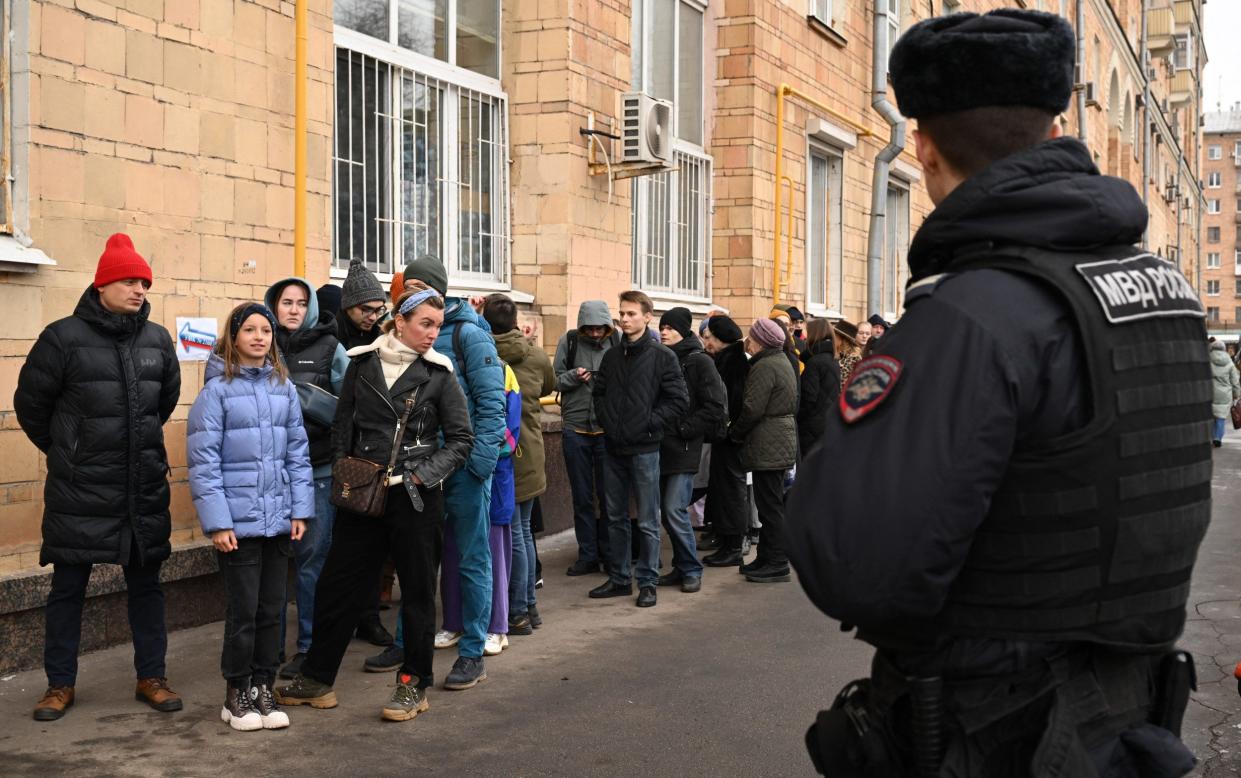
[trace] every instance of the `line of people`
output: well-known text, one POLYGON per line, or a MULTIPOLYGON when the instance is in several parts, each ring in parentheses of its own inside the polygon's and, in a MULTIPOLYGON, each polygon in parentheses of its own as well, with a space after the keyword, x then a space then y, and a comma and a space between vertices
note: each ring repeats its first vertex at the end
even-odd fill
MULTIPOLYGON (((604 300, 582 303, 577 327, 560 338, 553 361, 520 330, 516 305, 502 293, 474 299, 448 297, 448 273, 438 258, 422 255, 387 290, 360 262, 353 262, 341 288, 291 276, 272 285, 261 302, 240 303, 228 316, 186 424, 189 486, 203 532, 217 550, 226 596, 222 719, 237 730, 287 727, 280 705, 336 706, 335 680, 349 641, 357 635, 384 647, 363 669, 397 674, 393 692, 381 711, 383 719, 407 720, 426 710, 435 649, 455 647, 458 656, 444 680, 445 689, 468 689, 487 678, 484 660, 541 625, 532 521, 536 500, 547 488, 539 399, 558 390, 579 555, 568 575, 607 574, 591 599, 633 595, 641 608, 656 605, 658 586, 700 591, 704 566, 738 566, 749 582, 789 581, 782 537, 784 493, 801 450, 810 447, 839 394, 844 367, 837 354, 861 353, 867 336, 781 307, 743 333, 727 315, 708 316, 695 333, 691 311, 673 307, 652 330, 653 304, 640 290, 621 293, 615 322, 604 300), (361 513, 352 507, 344 463, 359 460, 387 467, 379 512, 361 513), (378 618, 385 560, 393 566, 403 594, 395 637, 388 634, 378 618), (296 653, 285 662, 285 583, 290 561, 295 569, 296 653), (690 512, 702 504, 708 537, 697 539, 690 512), (671 538, 671 565, 661 571, 661 529, 671 538), (437 576, 442 599, 442 624, 435 625, 437 576)), ((127 236, 110 237, 95 275, 73 315, 47 326, 23 367, 14 401, 19 423, 48 459, 41 562, 54 564, 44 652, 49 688, 34 710, 36 720, 56 720, 73 704, 84 592, 93 563, 120 563, 128 585, 139 699, 164 712, 183 707, 165 674, 166 630, 158 569, 170 553, 168 466, 162 430, 180 395, 180 370, 168 331, 149 320, 152 272, 127 236)))

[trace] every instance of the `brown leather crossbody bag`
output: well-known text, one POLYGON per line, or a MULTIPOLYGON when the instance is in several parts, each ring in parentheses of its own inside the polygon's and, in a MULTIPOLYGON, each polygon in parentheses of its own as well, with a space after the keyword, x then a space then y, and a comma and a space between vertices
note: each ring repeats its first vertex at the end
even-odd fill
POLYGON ((332 489, 329 501, 336 507, 348 512, 373 518, 381 517, 385 511, 389 480, 394 470, 399 450, 399 445, 414 405, 415 398, 408 398, 394 437, 389 461, 386 467, 363 458, 348 456, 336 461, 332 469, 332 489))

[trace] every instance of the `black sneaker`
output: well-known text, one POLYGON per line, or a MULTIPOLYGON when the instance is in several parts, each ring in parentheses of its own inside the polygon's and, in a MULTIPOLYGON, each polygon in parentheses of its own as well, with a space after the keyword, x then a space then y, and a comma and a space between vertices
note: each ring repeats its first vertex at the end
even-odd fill
POLYGON ((738 570, 739 574, 745 575, 763 568, 768 564, 760 557, 756 557, 753 561, 746 563, 740 565, 738 570))
POLYGON ((426 696, 425 689, 417 687, 415 683, 417 679, 413 675, 398 673, 396 685, 389 702, 385 704, 381 712, 383 719, 393 721, 407 721, 430 709, 426 696))
POLYGON ((302 665, 306 657, 306 653, 298 652, 294 656, 279 672, 279 678, 289 680, 295 678, 301 671, 302 665))
POLYGON ((390 672, 400 668, 404 660, 404 649, 393 644, 380 653, 365 659, 363 669, 367 672, 390 672))
POLYGON ((677 586, 681 584, 684 577, 680 570, 675 569, 668 573, 660 576, 657 581, 657 585, 666 587, 677 586))
POLYGON ((711 550, 723 548, 723 543, 720 537, 713 533, 703 532, 696 542, 696 548, 700 550, 711 550))
POLYGON ((587 562, 578 560, 566 570, 566 575, 571 576, 580 576, 592 574, 599 572, 601 565, 597 562, 587 562))
POLYGON ((511 614, 508 623, 508 633, 511 637, 515 635, 522 636, 532 635, 533 629, 532 623, 527 613, 519 613, 515 614, 511 614))
POLYGON ((767 564, 745 574, 746 581, 758 583, 787 582, 791 580, 790 567, 786 564, 779 565, 775 564, 767 564))
POLYGON ((536 629, 542 626, 543 622, 535 604, 530 604, 528 607, 527 614, 530 620, 531 627, 536 629))
POLYGON ((621 585, 616 584, 609 580, 603 584, 589 591, 588 596, 595 599, 628 596, 632 594, 632 586, 628 584, 621 585))
POLYGON ((486 680, 487 676, 482 658, 459 656, 452 669, 445 680, 444 688, 450 690, 463 690, 471 688, 480 682, 486 680))
POLYGON ((376 616, 375 618, 359 624, 356 631, 356 637, 377 646, 385 647, 393 644, 394 638, 382 624, 376 616))
POLYGON ((289 719, 286 713, 278 709, 269 685, 264 682, 251 687, 250 694, 253 708, 257 711, 260 716, 263 729, 276 729, 289 727, 289 719))
POLYGON ((332 687, 304 675, 298 674, 290 684, 276 689, 274 693, 275 700, 282 705, 300 705, 305 704, 318 709, 334 708, 337 704, 337 699, 332 687))
POLYGON ((707 556, 703 557, 701 561, 705 565, 713 567, 727 567, 736 566, 745 562, 740 550, 721 549, 716 552, 707 556))

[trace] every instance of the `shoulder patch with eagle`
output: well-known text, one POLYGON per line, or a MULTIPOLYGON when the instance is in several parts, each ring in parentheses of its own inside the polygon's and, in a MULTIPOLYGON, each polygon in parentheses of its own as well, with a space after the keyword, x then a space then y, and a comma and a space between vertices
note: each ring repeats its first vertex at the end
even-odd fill
POLYGON ((847 423, 854 423, 870 413, 889 396, 901 375, 903 367, 900 361, 888 355, 875 355, 863 360, 855 365, 848 381, 840 394, 839 407, 843 420, 847 423))

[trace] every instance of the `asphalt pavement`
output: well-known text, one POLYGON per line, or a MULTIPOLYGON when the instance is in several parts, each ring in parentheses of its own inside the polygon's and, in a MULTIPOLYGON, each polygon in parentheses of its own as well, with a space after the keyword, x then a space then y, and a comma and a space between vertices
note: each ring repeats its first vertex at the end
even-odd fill
MULTIPOLYGON (((122 646, 82 656, 75 705, 61 722, 35 723, 29 713, 46 682, 40 670, 0 678, 0 769, 4 775, 143 776, 380 776, 419 773, 461 776, 813 776, 802 740, 805 728, 845 682, 866 673, 871 652, 812 607, 796 584, 749 584, 732 569, 708 569, 699 594, 660 589, 657 607, 638 610, 631 599, 589 600, 585 593, 603 577, 568 578, 562 573, 573 557, 573 538, 562 534, 540 544, 547 584, 538 592, 545 625, 529 637, 513 637, 510 650, 486 660, 488 680, 466 692, 430 691, 430 711, 409 722, 381 722, 379 712, 391 689, 392 675, 362 673, 362 660, 378 649, 354 640, 336 685, 340 706, 326 711, 289 707, 290 729, 237 733, 218 720, 225 687, 219 673, 221 622, 171 634, 168 658, 170 681, 187 702, 183 712, 161 715, 134 701, 130 648, 122 646)), ((1211 778, 1241 774, 1241 696, 1232 672, 1241 650, 1241 431, 1215 454, 1214 515, 1198 560, 1183 646, 1196 656, 1199 685, 1186 714, 1184 738, 1202 761, 1195 774, 1211 778)), ((455 657, 455 650, 437 651, 436 674, 441 683, 455 657)), ((396 611, 382 614, 391 628, 396 611)))
MULTIPOLYGON (((0 770, 4 775, 143 776, 381 776, 417 773, 462 776, 695 776, 699 775, 788 776, 814 775, 802 741, 806 728, 846 682, 867 672, 870 651, 809 605, 797 583, 750 584, 732 568, 707 570, 700 593, 660 589, 657 607, 638 610, 632 598, 589 600, 585 592, 604 581, 602 575, 570 578, 563 572, 575 556, 572 536, 561 535, 540 544, 546 582, 538 597, 544 626, 528 637, 514 637, 503 655, 485 659, 488 679, 473 689, 451 693, 438 687, 429 693, 430 711, 408 722, 382 722, 380 713, 395 675, 363 673, 362 660, 379 649, 354 640, 335 686, 340 704, 334 709, 287 708, 292 726, 281 731, 234 732, 219 719, 225 688, 219 672, 222 622, 170 634, 167 664, 171 686, 186 699, 183 712, 162 715, 134 701, 131 648, 125 645, 82 656, 75 705, 57 723, 34 722, 29 712, 46 685, 42 671, 28 671, 0 680, 0 770)), ((435 671, 440 684, 456 657, 453 649, 437 651, 435 671)), ((395 609, 382 614, 392 628, 395 609)))

